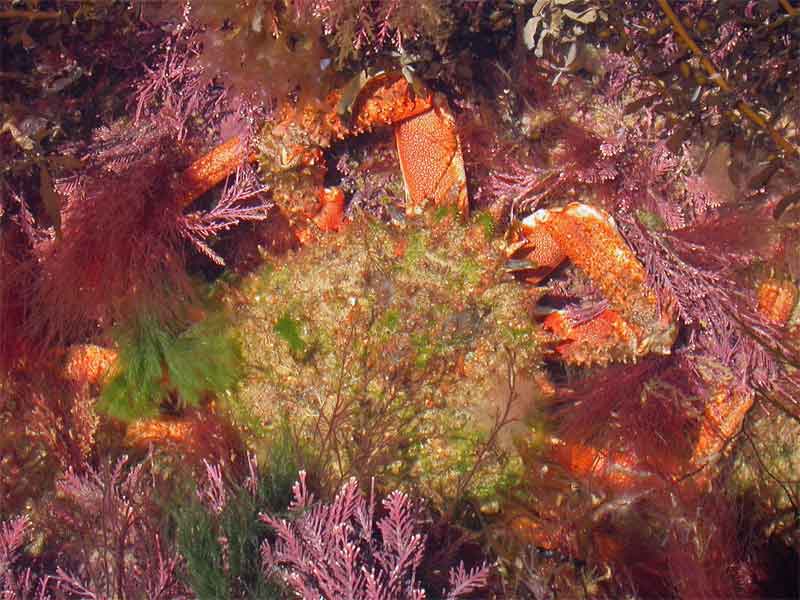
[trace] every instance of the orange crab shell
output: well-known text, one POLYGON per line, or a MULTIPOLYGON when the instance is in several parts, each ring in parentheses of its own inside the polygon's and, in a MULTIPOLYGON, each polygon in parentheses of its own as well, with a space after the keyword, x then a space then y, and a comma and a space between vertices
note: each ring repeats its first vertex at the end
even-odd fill
MULTIPOLYGON (((391 73, 373 77, 359 92, 352 106, 352 116, 348 122, 334 111, 322 115, 306 109, 299 118, 289 110, 274 131, 295 127, 304 132, 301 137, 322 146, 328 146, 331 139, 340 139, 370 131, 381 126, 394 126, 396 146, 406 191, 408 215, 416 213, 428 202, 436 206, 456 206, 462 216, 468 215, 468 201, 463 157, 454 119, 444 96, 427 92, 417 93, 401 73, 391 73)), ((306 151, 303 155, 314 159, 301 160, 301 164, 319 164, 319 159, 306 151)), ((342 97, 337 91, 329 98, 328 105, 337 105, 342 97)))
POLYGON ((469 210, 463 157, 454 118, 443 95, 427 92, 417 93, 401 73, 391 73, 374 77, 360 91, 353 105, 353 125, 347 130, 333 118, 332 124, 338 138, 369 131, 379 126, 394 126, 396 146, 406 191, 407 214, 415 214, 428 202, 436 206, 456 206, 462 216, 467 216, 469 210))

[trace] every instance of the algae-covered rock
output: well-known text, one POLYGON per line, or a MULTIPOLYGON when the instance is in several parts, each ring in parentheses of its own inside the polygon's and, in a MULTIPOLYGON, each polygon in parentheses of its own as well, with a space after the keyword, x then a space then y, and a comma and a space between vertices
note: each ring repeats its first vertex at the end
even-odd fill
POLYGON ((534 300, 501 270, 505 260, 484 219, 466 227, 440 213, 427 223, 412 223, 396 228, 365 219, 356 220, 344 233, 329 237, 261 270, 243 284, 245 302, 236 326, 252 374, 242 391, 243 397, 267 427, 277 427, 284 414, 332 486, 351 474, 363 479, 376 475, 382 485, 401 485, 442 501, 470 494, 482 501, 492 498, 499 486, 514 485, 522 467, 512 443, 512 432, 524 427, 524 418, 537 399, 541 353, 538 329, 527 314, 534 300))
POLYGON ((768 415, 765 411, 750 422, 744 439, 737 449, 732 472, 732 483, 741 496, 748 523, 762 534, 779 537, 789 546, 793 546, 797 523, 797 500, 800 495, 799 475, 800 471, 800 424, 791 416, 777 410, 768 415))

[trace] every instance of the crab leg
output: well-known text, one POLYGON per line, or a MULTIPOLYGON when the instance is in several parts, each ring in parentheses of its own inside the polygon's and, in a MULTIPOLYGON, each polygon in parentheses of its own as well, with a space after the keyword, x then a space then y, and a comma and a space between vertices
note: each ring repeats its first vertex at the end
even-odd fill
POLYGON ((236 136, 216 147, 210 152, 196 160, 180 174, 173 188, 176 202, 182 207, 187 207, 203 194, 223 181, 248 159, 247 149, 245 143, 240 137, 236 136))
MULTIPOLYGON (((755 393, 752 389, 736 385, 731 381, 709 381, 710 395, 698 420, 696 435, 688 460, 681 464, 663 464, 659 477, 653 472, 650 465, 635 453, 610 450, 602 451, 587 444, 553 442, 552 458, 573 475, 584 479, 590 477, 598 485, 610 492, 623 494, 687 479, 687 491, 701 492, 710 485, 713 472, 705 468, 716 462, 725 452, 726 448, 739 432, 747 415, 755 403, 755 393)), ((793 281, 769 279, 760 284, 756 292, 758 311, 766 321, 785 328, 796 308, 800 292, 793 281)))
MULTIPOLYGON (((699 433, 692 459, 693 463, 699 466, 709 463, 720 454, 731 439, 740 431, 745 418, 755 401, 754 390, 719 384, 705 408, 703 420, 699 433)), ((756 291, 758 312, 768 322, 780 327, 786 327, 797 304, 799 292, 797 287, 792 281, 786 280, 768 279, 760 284, 756 291)))

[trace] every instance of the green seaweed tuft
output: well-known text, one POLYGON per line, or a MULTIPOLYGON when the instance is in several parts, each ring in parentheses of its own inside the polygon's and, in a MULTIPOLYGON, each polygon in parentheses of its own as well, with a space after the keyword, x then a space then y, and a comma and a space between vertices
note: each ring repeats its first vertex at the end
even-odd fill
POLYGON ((301 334, 299 322, 292 318, 287 314, 285 314, 275 323, 274 330, 276 334, 288 343, 292 352, 298 355, 303 355, 307 348, 307 344, 303 339, 301 334))
POLYGON ((486 240, 490 240, 496 235, 497 227, 495 220, 489 212, 483 211, 475 214, 472 221, 482 229, 486 240))
POLYGON ((183 328, 169 324, 144 311, 130 321, 118 327, 116 333, 119 356, 116 367, 104 388, 99 408, 113 417, 127 421, 157 414, 162 404, 169 399, 173 400, 178 408, 198 405, 207 394, 219 395, 237 385, 240 374, 241 355, 234 338, 229 334, 226 319, 221 312, 211 313, 202 320, 183 328))
POLYGON ((171 511, 175 522, 178 547, 185 559, 188 582, 200 600, 222 600, 231 598, 261 600, 287 598, 282 586, 276 582, 265 578, 260 563, 260 548, 269 530, 259 518, 260 513, 285 515, 292 497, 292 487, 297 478, 299 452, 295 445, 286 421, 284 421, 268 448, 264 466, 259 470, 252 488, 237 482, 226 481, 226 501, 218 512, 204 505, 196 491, 176 503, 171 511))

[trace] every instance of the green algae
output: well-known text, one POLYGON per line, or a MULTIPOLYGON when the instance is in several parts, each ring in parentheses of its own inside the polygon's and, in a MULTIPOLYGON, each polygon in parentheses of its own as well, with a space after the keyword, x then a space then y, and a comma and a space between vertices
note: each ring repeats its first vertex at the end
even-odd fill
POLYGON ((223 396, 237 385, 241 372, 241 357, 235 340, 228 330, 227 317, 220 312, 212 312, 198 322, 187 324, 167 323, 153 314, 143 311, 128 322, 118 326, 115 332, 119 354, 117 364, 104 386, 98 409, 124 421, 156 415, 165 403, 173 402, 175 408, 198 405, 207 395, 223 396))
POLYGON ((290 315, 286 314, 276 321, 274 328, 275 333, 287 342, 292 352, 303 355, 308 347, 308 345, 303 339, 300 329, 300 324, 289 316, 290 315))

